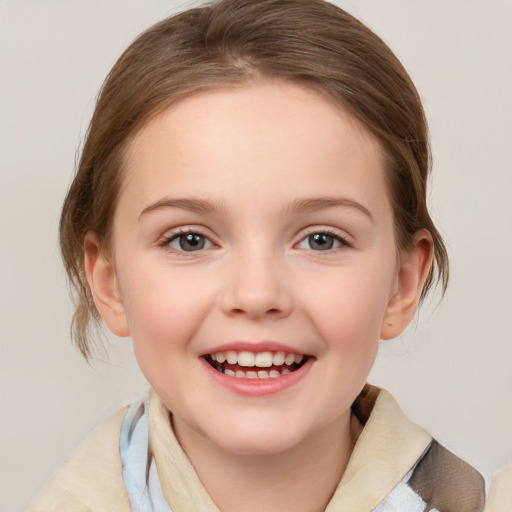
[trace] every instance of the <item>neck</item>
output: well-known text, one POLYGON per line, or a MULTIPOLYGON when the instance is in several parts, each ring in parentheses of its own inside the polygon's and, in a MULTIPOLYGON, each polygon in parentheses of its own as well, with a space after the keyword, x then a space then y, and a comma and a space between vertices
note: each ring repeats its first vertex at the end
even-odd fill
POLYGON ((260 455, 243 455, 227 452, 212 443, 202 435, 186 429, 184 425, 175 422, 174 427, 179 441, 190 460, 203 486, 217 506, 223 512, 254 512, 264 510, 268 512, 283 512, 300 510, 306 512, 319 512, 324 511, 334 492, 347 466, 353 448, 356 419, 351 419, 350 412, 292 448, 280 453, 260 455))

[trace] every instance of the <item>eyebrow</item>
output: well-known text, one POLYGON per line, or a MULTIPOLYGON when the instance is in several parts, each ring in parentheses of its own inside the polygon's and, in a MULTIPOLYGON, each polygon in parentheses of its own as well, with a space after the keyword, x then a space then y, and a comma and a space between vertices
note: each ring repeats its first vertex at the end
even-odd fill
POLYGON ((172 199, 174 198, 163 198, 145 208, 144 209, 139 216, 139 220, 145 215, 154 211, 169 208, 176 208, 201 213, 218 213, 223 209, 221 203, 207 201, 202 199, 188 198, 172 199))
POLYGON ((355 208, 368 217, 371 222, 375 223, 374 218, 368 208, 357 202, 346 198, 338 197, 319 197, 317 198, 304 198, 293 201, 287 209, 288 213, 294 213, 299 214, 316 212, 325 209, 342 206, 355 208))
MULTIPOLYGON (((352 207, 364 214, 374 224, 374 219, 370 211, 363 205, 355 201, 346 198, 334 197, 319 197, 317 198, 303 198, 295 200, 286 208, 286 213, 291 214, 305 214, 319 211, 325 209, 336 207, 352 207)), ((201 199, 191 198, 163 198, 145 208, 139 216, 139 220, 145 215, 154 211, 163 209, 172 208, 182 209, 199 213, 220 213, 224 208, 220 202, 213 202, 201 199)))

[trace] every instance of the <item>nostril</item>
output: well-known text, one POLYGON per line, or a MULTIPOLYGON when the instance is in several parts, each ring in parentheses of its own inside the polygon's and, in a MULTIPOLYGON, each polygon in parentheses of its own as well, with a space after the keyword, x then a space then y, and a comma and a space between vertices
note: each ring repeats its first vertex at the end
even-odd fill
MULTIPOLYGON (((237 315, 243 314, 247 314, 250 316, 257 314, 259 317, 260 313, 259 312, 255 312, 254 309, 250 308, 245 309, 241 308, 235 308, 233 309, 232 309, 231 313, 237 315)), ((271 315, 273 316, 281 314, 281 310, 277 308, 271 308, 265 311, 263 308, 263 315, 271 315)))

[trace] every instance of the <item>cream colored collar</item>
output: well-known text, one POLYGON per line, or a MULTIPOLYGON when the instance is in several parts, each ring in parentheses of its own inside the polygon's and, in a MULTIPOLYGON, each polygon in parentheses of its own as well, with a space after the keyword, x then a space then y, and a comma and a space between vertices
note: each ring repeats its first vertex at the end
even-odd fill
MULTIPOLYGON (((358 511, 373 510, 410 471, 429 445, 432 439, 428 433, 407 418, 389 393, 367 384, 353 406, 353 411, 364 426, 363 430, 355 446, 346 470, 325 512, 358 511)), ((153 390, 151 391, 149 417, 150 447, 155 459, 163 493, 173 512, 219 512, 199 480, 190 462, 178 443, 170 424, 170 413, 153 390)))

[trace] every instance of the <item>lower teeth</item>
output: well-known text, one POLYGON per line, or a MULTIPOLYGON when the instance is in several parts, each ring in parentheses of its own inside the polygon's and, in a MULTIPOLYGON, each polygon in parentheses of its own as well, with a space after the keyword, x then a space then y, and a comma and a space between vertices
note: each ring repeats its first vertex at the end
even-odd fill
POLYGON ((229 369, 224 369, 220 366, 216 366, 216 370, 226 375, 238 378, 253 379, 262 379, 277 378, 283 375, 289 374, 290 370, 286 368, 281 371, 274 370, 268 371, 260 370, 262 371, 249 371, 245 372, 240 370, 236 371, 236 372, 229 369))

